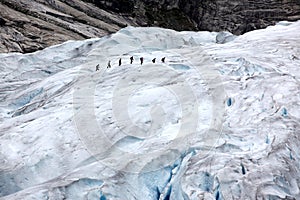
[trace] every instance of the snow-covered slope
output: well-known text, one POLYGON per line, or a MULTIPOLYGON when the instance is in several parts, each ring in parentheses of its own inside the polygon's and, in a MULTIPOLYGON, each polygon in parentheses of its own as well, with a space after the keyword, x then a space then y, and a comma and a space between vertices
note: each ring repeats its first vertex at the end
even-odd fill
POLYGON ((31 54, 0 54, 0 123, 0 199, 123 199, 179 199, 300 199, 299 133, 300 75, 300 22, 291 23, 283 22, 277 25, 236 37, 227 33, 191 32, 179 32, 156 28, 138 28, 128 27, 108 37, 83 41, 71 41, 31 54), (144 57, 144 65, 140 64, 139 57, 144 57), (105 68, 110 59, 112 68, 105 68), (122 57, 122 65, 118 66, 118 59, 122 57), (134 63, 130 64, 130 56, 134 57, 134 63), (166 57, 166 63, 161 62, 161 57, 166 57), (94 71, 98 63, 101 70, 94 71), (156 57, 156 64, 150 61, 156 57))

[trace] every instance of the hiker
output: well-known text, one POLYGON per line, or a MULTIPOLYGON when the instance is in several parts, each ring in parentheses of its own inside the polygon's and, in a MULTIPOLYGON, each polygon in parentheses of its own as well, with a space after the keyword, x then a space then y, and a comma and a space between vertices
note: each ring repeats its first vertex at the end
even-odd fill
POLYGON ((110 59, 108 62, 107 68, 111 68, 110 59))
POLYGON ((96 67, 96 71, 99 71, 99 64, 97 64, 96 67))
POLYGON ((155 58, 151 60, 153 61, 151 62, 155 63, 156 58, 155 58))
POLYGON ((164 64, 165 62, 165 58, 164 56, 161 60, 164 64))
POLYGON ((134 59, 132 55, 130 58, 130 64, 132 64, 134 59))
POLYGON ((142 57, 140 58, 141 66, 143 64, 144 58, 142 57))
POLYGON ((119 60, 119 66, 121 66, 122 62, 121 61, 121 57, 119 60))

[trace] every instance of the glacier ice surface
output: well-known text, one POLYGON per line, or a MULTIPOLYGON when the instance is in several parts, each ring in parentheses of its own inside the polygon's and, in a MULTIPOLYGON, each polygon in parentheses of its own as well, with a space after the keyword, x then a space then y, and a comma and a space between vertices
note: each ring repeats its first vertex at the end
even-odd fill
POLYGON ((229 33, 197 32, 180 32, 157 28, 141 28, 127 27, 109 36, 81 41, 71 41, 29 54, 10 53, 0 55, 1 78, 0 91, 0 199, 123 199, 173 199, 177 200, 198 199, 300 199, 300 149, 299 133, 300 105, 300 71, 300 22, 281 22, 274 26, 250 32, 237 37, 229 33), (134 64, 129 64, 129 56, 135 56, 134 64), (120 57, 124 61, 122 66, 116 67, 120 57), (140 56, 145 58, 144 65, 139 64, 140 56), (102 68, 99 72, 94 72, 97 64, 102 68), (105 69, 110 59, 112 69, 105 69), (166 57, 166 63, 160 63, 161 57, 166 57), (154 58, 158 58, 155 64, 150 61, 154 58))

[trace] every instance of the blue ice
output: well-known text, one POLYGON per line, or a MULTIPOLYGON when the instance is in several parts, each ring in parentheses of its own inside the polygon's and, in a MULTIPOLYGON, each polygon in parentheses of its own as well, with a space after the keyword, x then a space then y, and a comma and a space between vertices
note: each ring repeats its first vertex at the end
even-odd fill
POLYGON ((148 197, 146 198, 151 199, 158 199, 161 193, 171 179, 172 175, 172 168, 170 167, 166 167, 159 170, 145 173, 141 174, 139 178, 141 184, 144 184, 148 191, 148 197))
POLYGON ((280 114, 284 117, 285 117, 289 114, 288 113, 286 108, 282 108, 282 114, 280 114))
POLYGON ((265 139, 266 144, 269 144, 270 142, 269 136, 267 134, 266 141, 265 139))
POLYGON ((13 104, 18 107, 21 107, 31 102, 31 100, 43 92, 43 88, 39 88, 37 89, 36 89, 30 92, 25 94, 18 98, 16 100, 13 104))
POLYGON ((208 192, 212 191, 214 180, 214 178, 210 173, 206 172, 201 172, 198 174, 199 180, 199 188, 204 191, 208 192))
POLYGON ((229 108, 232 104, 232 99, 230 98, 228 98, 227 102, 227 106, 229 106, 229 108))
POLYGON ((176 70, 188 70, 191 68, 189 66, 182 64, 170 64, 170 66, 176 70))
POLYGON ((100 193, 100 199, 98 200, 107 200, 105 196, 101 191, 100 193))

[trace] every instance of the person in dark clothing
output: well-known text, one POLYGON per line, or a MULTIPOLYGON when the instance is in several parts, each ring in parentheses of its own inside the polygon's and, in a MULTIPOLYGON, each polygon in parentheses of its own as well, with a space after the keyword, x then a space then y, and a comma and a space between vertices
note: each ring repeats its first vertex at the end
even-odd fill
POLYGON ((130 64, 132 64, 134 59, 132 55, 130 58, 130 64))
POLYGON ((143 64, 144 58, 142 57, 140 58, 141 66, 143 64))
POLYGON ((110 59, 107 66, 107 68, 111 68, 110 59))
POLYGON ((155 63, 156 58, 155 58, 151 60, 153 61, 151 62, 155 63))
POLYGON ((120 57, 119 62, 119 66, 121 66, 122 62, 120 57))
POLYGON ((99 64, 97 64, 96 67, 96 71, 99 71, 99 64))
POLYGON ((165 62, 165 58, 164 56, 161 60, 164 64, 165 62))

